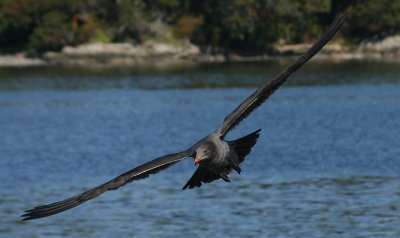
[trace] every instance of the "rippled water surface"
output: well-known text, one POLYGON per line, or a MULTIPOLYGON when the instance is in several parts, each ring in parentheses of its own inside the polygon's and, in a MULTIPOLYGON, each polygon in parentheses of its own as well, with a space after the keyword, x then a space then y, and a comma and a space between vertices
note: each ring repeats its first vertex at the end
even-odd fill
POLYGON ((224 117, 265 80, 273 77, 285 65, 276 63, 242 64, 227 64, 166 69, 102 69, 52 68, 0 69, 0 237, 400 237, 400 65, 364 63, 318 63, 314 62, 297 73, 289 84, 279 90, 261 107, 229 135, 227 139, 233 139, 262 127, 262 135, 242 167, 242 175, 232 174, 230 183, 217 181, 193 190, 180 190, 195 170, 191 160, 184 161, 147 179, 138 181, 106 194, 71 210, 48 218, 25 222, 19 220, 23 211, 39 205, 60 200, 102 183, 131 168, 155 157, 184 149, 220 125, 224 117))

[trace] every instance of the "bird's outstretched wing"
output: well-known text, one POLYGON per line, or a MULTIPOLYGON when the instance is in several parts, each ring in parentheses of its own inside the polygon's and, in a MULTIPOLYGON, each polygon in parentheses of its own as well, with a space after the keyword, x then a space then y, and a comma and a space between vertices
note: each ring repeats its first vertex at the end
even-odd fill
POLYGON ((338 14, 335 19, 329 28, 318 40, 315 44, 294 62, 290 65, 282 72, 272 80, 267 82, 263 86, 259 88, 245 100, 231 113, 225 118, 223 124, 218 130, 223 139, 227 133, 237 125, 259 106, 282 85, 286 82, 289 77, 295 72, 305 63, 321 50, 340 28, 343 24, 346 18, 344 15, 338 14))
POLYGON ((22 214, 23 220, 30 220, 44 217, 56 214, 65 211, 81 204, 98 196, 107 191, 116 189, 130 182, 148 177, 151 174, 157 173, 161 170, 165 169, 173 164, 190 156, 192 157, 193 151, 190 149, 178 153, 166 155, 153 160, 132 169, 105 183, 80 194, 64 200, 46 205, 39 206, 27 211, 23 216, 22 214))

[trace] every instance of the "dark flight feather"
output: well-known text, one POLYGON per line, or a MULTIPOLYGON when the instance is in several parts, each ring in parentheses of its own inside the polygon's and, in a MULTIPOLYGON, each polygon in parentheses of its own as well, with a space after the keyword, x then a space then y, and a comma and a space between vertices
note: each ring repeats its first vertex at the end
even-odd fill
POLYGON ((39 206, 27 211, 23 216, 22 214, 23 220, 30 220, 44 217, 56 214, 72 208, 96 197, 107 191, 116 189, 130 182, 148 177, 151 174, 153 174, 165 169, 179 161, 185 159, 194 153, 190 150, 182 152, 166 155, 148 162, 122 174, 115 178, 105 183, 80 194, 64 200, 46 205, 39 206))
POLYGON ((319 38, 319 40, 308 50, 300 57, 276 77, 259 88, 244 101, 231 113, 225 118, 223 124, 219 129, 220 134, 222 139, 231 130, 250 114, 259 106, 282 85, 286 82, 288 78, 317 53, 322 49, 335 34, 340 28, 344 22, 346 18, 344 15, 338 15, 325 34, 319 38))
MULTIPOLYGON (((262 130, 260 129, 257 130, 247 135, 232 141, 227 141, 230 147, 231 148, 238 154, 239 158, 239 163, 242 163, 247 155, 249 154, 252 148, 256 143, 260 135, 259 132, 262 130)), ((240 173, 239 170, 238 173, 240 173)))

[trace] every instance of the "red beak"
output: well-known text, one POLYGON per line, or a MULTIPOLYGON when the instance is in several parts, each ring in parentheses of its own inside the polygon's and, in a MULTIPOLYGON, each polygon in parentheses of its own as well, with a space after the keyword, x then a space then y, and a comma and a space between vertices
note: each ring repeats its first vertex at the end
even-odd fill
POLYGON ((201 161, 200 157, 196 156, 194 162, 196 163, 194 164, 199 164, 201 161))

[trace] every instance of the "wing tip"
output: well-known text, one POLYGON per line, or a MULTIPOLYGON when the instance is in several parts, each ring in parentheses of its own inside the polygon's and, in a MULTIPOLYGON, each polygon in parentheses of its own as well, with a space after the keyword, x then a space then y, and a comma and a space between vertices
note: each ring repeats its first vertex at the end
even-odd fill
POLYGON ((33 210, 32 208, 31 210, 25 211, 26 213, 20 216, 21 220, 24 221, 32 220, 40 218, 41 217, 36 217, 33 212, 30 211, 33 210))

